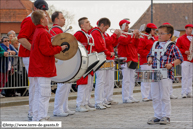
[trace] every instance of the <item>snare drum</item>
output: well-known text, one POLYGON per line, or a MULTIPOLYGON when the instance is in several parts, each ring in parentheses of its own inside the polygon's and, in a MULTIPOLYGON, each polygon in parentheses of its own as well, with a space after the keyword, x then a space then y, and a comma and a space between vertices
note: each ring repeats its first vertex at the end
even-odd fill
POLYGON ((53 77, 52 78, 51 80, 55 82, 74 82, 81 78, 86 71, 88 67, 89 62, 88 57, 88 56, 87 52, 85 48, 82 44, 78 42, 78 50, 74 57, 71 58, 71 59, 63 61, 64 60, 57 60, 59 61, 55 64, 56 66, 57 76, 53 77))
POLYGON ((82 76, 85 77, 92 71, 94 67, 98 64, 99 60, 97 52, 92 53, 88 54, 89 62, 88 68, 87 69, 84 75, 82 76))
POLYGON ((126 57, 118 57, 120 58, 116 58, 115 61, 116 64, 120 64, 120 65, 125 63, 127 59, 126 57))
POLYGON ((163 79, 163 77, 160 71, 161 70, 136 70, 136 74, 135 77, 137 82, 157 82, 163 79))
POLYGON ((105 70, 114 68, 114 61, 112 60, 108 60, 99 68, 101 69, 105 69, 105 70))
POLYGON ((95 73, 106 61, 106 56, 104 52, 100 52, 102 53, 97 53, 99 60, 99 61, 95 67, 94 66, 93 70, 95 73))

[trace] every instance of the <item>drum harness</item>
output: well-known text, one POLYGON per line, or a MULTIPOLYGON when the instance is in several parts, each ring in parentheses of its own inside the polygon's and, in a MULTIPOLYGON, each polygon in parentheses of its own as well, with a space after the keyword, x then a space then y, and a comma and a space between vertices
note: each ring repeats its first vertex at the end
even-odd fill
MULTIPOLYGON (((170 44, 176 44, 174 42, 170 41, 167 42, 163 48, 164 49, 156 49, 156 47, 159 42, 158 41, 154 42, 152 49, 151 57, 152 56, 153 56, 156 58, 157 62, 157 68, 152 70, 160 70, 160 71, 164 80, 165 79, 167 78, 167 69, 165 68, 160 68, 160 63, 161 63, 159 59, 162 57, 160 56, 164 56, 164 55, 167 50, 168 46, 172 45, 170 44), (155 54, 156 53, 157 53, 157 57, 154 56, 155 54)), ((172 72, 174 72, 173 70, 172 72)))
MULTIPOLYGON (((90 54, 92 51, 92 46, 95 46, 94 41, 94 40, 91 34, 90 35, 81 30, 78 30, 81 32, 86 36, 88 44, 90 47, 90 54), (92 39, 93 43, 90 43, 90 37, 92 39)), ((88 46, 87 49, 88 51, 88 46)))

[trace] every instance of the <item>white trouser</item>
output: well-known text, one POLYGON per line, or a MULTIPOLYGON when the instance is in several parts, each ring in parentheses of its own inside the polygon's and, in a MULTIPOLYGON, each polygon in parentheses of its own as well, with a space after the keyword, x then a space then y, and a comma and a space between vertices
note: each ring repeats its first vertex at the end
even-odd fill
POLYGON ((166 79, 162 79, 161 81, 157 82, 151 82, 151 92, 153 103, 154 112, 154 116, 159 119, 161 119, 163 117, 169 117, 170 119, 171 112, 171 108, 170 93, 170 89, 172 81, 172 80, 168 78, 166 79))
POLYGON ((84 105, 88 105, 90 102, 89 101, 91 97, 91 93, 93 88, 93 81, 94 77, 89 74, 88 77, 88 81, 86 85, 80 85, 78 86, 77 101, 77 106, 84 105))
MULTIPOLYGON (((143 98, 147 98, 151 99, 151 91, 150 93, 151 89, 151 82, 141 82, 141 90, 142 98, 145 99, 143 98)), ((148 65, 140 65, 142 71, 143 70, 151 70, 152 68, 151 64, 150 66, 148 65)))
POLYGON ((34 121, 38 121, 42 119, 47 117, 48 110, 49 106, 49 102, 51 94, 51 78, 39 77, 33 77, 33 78, 35 82, 35 92, 33 104, 33 116, 32 120, 34 121))
POLYGON ((54 108, 53 114, 59 114, 65 112, 67 112, 68 109, 69 111, 68 106, 68 98, 71 87, 71 83, 57 83, 57 88, 55 96, 54 107, 54 108))
POLYGON ((96 71, 96 78, 95 93, 95 104, 99 104, 103 103, 104 99, 104 89, 105 81, 107 80, 106 77, 106 70, 105 70, 99 69, 101 70, 96 71))
POLYGON ((174 94, 173 93, 173 82, 171 80, 170 84, 171 82, 170 87, 170 95, 174 94))
POLYGON ((192 71, 193 67, 193 63, 186 61, 184 61, 181 65, 182 80, 182 91, 181 93, 182 95, 185 94, 187 95, 188 93, 192 93, 192 84, 193 70, 192 71))
POLYGON ((93 90, 93 86, 94 74, 92 77, 89 73, 88 78, 88 84, 86 90, 86 98, 85 105, 88 105, 90 103, 92 88, 93 90))
POLYGON ((106 79, 104 89, 104 100, 105 98, 104 102, 111 101, 113 100, 112 96, 113 96, 114 82, 114 68, 106 70, 106 79))
MULTIPOLYGON (((35 85, 34 78, 29 77, 28 80, 29 78, 29 107, 28 114, 31 116, 33 116, 33 112, 32 108, 33 104, 33 100, 35 92, 35 85)), ((28 74, 29 62, 29 57, 22 57, 24 66, 25 66, 25 67, 28 74)))
POLYGON ((131 69, 127 67, 127 63, 124 64, 120 66, 123 68, 122 71, 123 78, 122 81, 122 99, 123 101, 128 99, 132 99, 133 97, 133 91, 135 84, 135 76, 134 78, 135 74, 135 70, 133 69, 131 69))

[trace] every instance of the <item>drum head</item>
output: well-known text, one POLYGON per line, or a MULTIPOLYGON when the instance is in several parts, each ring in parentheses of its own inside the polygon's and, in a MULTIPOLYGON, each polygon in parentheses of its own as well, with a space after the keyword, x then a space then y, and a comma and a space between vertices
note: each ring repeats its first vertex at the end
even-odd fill
POLYGON ((98 64, 99 61, 100 60, 96 61, 88 67, 84 75, 83 74, 84 79, 88 74, 92 72, 93 68, 98 64))
POLYGON ((64 51, 62 51, 58 54, 55 55, 55 58, 62 60, 66 60, 70 59, 77 53, 78 47, 78 43, 75 37, 72 35, 68 33, 61 33, 57 35, 56 35, 52 41, 52 45, 54 46, 58 45, 59 46, 66 45, 68 46, 68 50, 64 51))
POLYGON ((56 63, 55 63, 57 70, 56 68, 57 74, 57 76, 52 78, 52 81, 57 82, 67 82, 76 76, 81 66, 82 62, 81 53, 79 49, 78 50, 73 58, 70 59, 65 61, 61 60, 57 60, 59 61, 56 63))

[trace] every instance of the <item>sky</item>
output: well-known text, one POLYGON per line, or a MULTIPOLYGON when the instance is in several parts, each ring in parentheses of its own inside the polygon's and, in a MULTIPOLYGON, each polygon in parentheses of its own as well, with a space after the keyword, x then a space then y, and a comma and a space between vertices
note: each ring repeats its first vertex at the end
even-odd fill
MULTIPOLYGON (((78 25, 78 19, 82 17, 87 17, 89 20, 92 26, 96 27, 96 23, 100 18, 105 17, 109 18, 111 22, 111 27, 109 28, 115 29, 119 29, 119 21, 125 18, 129 18, 131 22, 129 26, 132 27, 132 26, 141 16, 147 9, 151 4, 151 0, 127 0, 117 1, 103 0, 105 1, 100 0, 90 1, 91 0, 80 1, 70 0, 72 1, 62 0, 46 0, 49 6, 50 5, 54 5, 57 10, 59 11, 66 10, 70 12, 70 14, 74 15, 74 22, 71 26, 73 27, 73 32, 71 33, 74 33, 80 29, 78 25)), ((179 3, 192 2, 192 0, 185 0, 187 1, 179 0, 171 1, 161 0, 163 1, 154 0, 153 3, 179 3)), ((109 30, 107 31, 110 35, 111 34, 109 30)), ((30 0, 33 1, 35 0, 30 0)))

